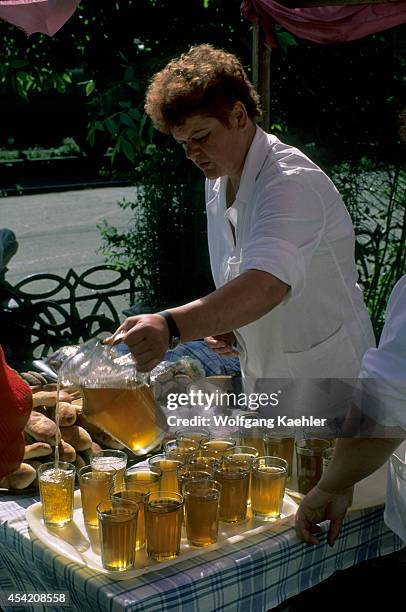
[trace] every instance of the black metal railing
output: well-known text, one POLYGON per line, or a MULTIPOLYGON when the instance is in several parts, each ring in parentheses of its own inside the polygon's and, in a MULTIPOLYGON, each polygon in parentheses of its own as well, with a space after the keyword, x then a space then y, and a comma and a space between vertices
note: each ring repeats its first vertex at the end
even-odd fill
POLYGON ((80 343, 101 334, 113 332, 123 319, 121 312, 122 308, 134 303, 141 284, 140 276, 137 271, 116 270, 112 265, 98 265, 78 274, 71 268, 65 277, 45 273, 30 275, 12 286, 4 282, 0 284, 0 342, 6 351, 8 361, 15 367, 27 366, 35 359, 41 359, 62 346, 80 343))

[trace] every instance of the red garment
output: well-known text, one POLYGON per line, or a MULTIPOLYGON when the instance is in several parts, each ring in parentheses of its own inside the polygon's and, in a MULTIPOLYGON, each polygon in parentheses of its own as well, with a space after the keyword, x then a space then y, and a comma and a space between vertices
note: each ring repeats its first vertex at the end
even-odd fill
POLYGON ((275 48, 277 44, 273 32, 273 27, 276 22, 295 35, 315 42, 327 44, 355 40, 373 33, 379 32, 406 22, 406 0, 379 4, 365 4, 346 6, 329 6, 302 8, 289 8, 279 3, 275 0, 243 0, 241 7, 241 12, 243 16, 252 22, 261 24, 265 32, 267 45, 275 48))
POLYGON ((2 347, 0 345, 0 478, 17 470, 24 456, 24 443, 23 430, 28 420, 32 407, 32 394, 29 387, 6 363, 2 347))

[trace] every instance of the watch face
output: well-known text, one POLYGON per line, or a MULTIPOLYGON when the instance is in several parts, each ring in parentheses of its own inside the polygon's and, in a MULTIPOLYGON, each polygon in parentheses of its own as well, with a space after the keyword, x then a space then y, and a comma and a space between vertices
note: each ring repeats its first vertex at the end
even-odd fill
POLYGON ((180 343, 180 337, 174 336, 172 336, 170 340, 170 343, 169 348, 172 349, 176 348, 180 343))

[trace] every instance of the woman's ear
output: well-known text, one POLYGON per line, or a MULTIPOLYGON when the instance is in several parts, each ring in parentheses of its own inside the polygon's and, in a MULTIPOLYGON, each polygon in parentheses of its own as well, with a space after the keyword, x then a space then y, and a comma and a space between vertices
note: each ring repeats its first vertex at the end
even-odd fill
POLYGON ((248 115, 245 106, 241 101, 237 101, 234 106, 232 112, 232 116, 235 122, 236 127, 243 128, 246 126, 248 119, 248 115))

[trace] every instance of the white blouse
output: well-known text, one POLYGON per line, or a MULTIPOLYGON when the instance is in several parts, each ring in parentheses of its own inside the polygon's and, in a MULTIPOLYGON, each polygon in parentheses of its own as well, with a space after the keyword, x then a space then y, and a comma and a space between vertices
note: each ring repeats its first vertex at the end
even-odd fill
MULTIPOLYGON (((387 433, 388 437, 402 437, 402 431, 393 432, 390 428, 395 427, 404 431, 403 435, 406 439, 406 274, 398 282, 392 291, 387 307, 384 326, 378 348, 370 349, 366 352, 362 361, 358 393, 362 391, 362 409, 376 422, 389 428, 387 433)), ((392 456, 389 464, 387 486, 387 498, 385 512, 385 523, 406 542, 406 476, 405 445, 392 456)), ((382 429, 380 435, 385 435, 382 429)))
POLYGON ((239 347, 242 372, 247 387, 252 386, 258 378, 328 378, 357 376, 362 356, 367 348, 375 345, 372 327, 357 280, 357 271, 354 258, 355 239, 351 219, 339 194, 331 180, 299 150, 283 143, 258 127, 247 156, 235 202, 227 210, 226 199, 227 177, 206 181, 206 198, 209 248, 212 272, 216 287, 220 287, 246 270, 253 269, 269 272, 290 286, 290 290, 281 304, 259 319, 235 331, 239 347), (235 228, 235 241, 230 224, 235 228))

